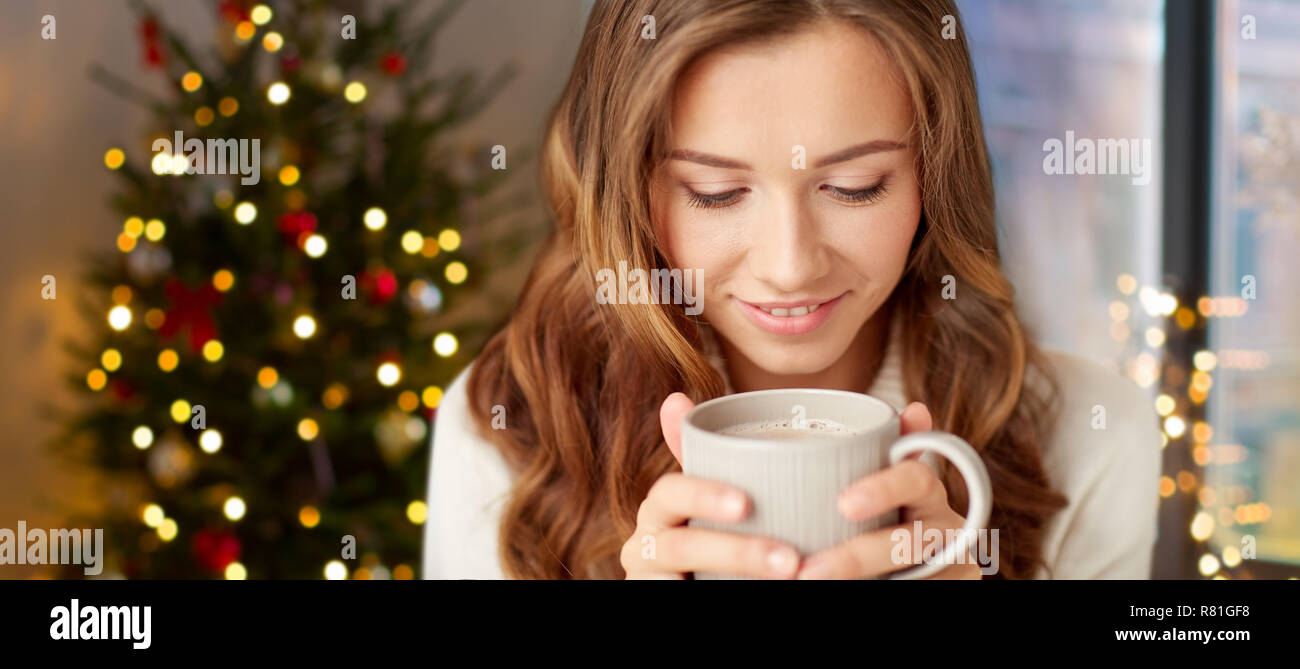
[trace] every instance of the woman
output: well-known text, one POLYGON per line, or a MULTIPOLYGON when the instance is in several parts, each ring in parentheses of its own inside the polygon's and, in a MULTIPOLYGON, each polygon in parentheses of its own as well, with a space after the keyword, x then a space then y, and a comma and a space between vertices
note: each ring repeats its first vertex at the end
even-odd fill
MULTIPOLYGON (((993 189, 967 47, 948 0, 771 0, 720 2, 634 0, 598 3, 590 17, 570 79, 550 121, 541 167, 556 228, 541 253, 509 322, 450 387, 439 408, 433 442, 424 576, 435 578, 681 578, 703 570, 773 578, 879 578, 905 566, 890 560, 889 527, 814 555, 801 556, 775 540, 686 527, 691 516, 734 521, 750 511, 743 492, 680 474, 679 422, 693 403, 733 392, 785 387, 817 387, 869 392, 903 409, 903 431, 942 429, 965 438, 985 459, 995 492, 989 528, 998 530, 998 578, 1147 578, 1154 538, 1160 442, 1150 404, 1134 384, 1089 362, 1036 350, 1015 313, 1011 287, 1001 270, 994 222, 993 189), (689 289, 651 304, 598 299, 598 274, 623 264, 630 268, 692 270, 698 310, 689 307, 689 289), (655 560, 640 557, 644 536, 656 537, 655 560)), ((860 518, 903 507, 902 527, 959 528, 966 502, 960 476, 943 462, 907 460, 858 482, 842 495, 841 513, 860 518)), ((977 564, 947 566, 935 578, 981 578, 977 564)))

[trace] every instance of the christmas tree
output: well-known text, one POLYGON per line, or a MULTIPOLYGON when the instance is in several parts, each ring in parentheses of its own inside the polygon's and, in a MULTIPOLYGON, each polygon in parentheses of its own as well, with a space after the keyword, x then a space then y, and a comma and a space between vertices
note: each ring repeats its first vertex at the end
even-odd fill
POLYGON ((56 445, 65 455, 90 464, 105 483, 103 511, 72 526, 104 528, 105 575, 132 578, 410 578, 418 576, 430 430, 443 389, 505 317, 510 301, 487 298, 483 275, 535 247, 536 227, 499 223, 528 196, 502 188, 507 172, 494 163, 504 147, 450 144, 449 131, 484 107, 515 70, 507 66, 483 81, 470 72, 438 77, 427 74, 437 33, 459 6, 448 2, 417 19, 413 0, 382 8, 304 0, 263 5, 226 0, 217 5, 219 36, 203 57, 161 22, 150 6, 136 1, 145 76, 166 78, 169 94, 160 99, 120 75, 94 69, 93 78, 152 110, 153 122, 140 138, 107 147, 103 162, 122 178, 111 204, 123 226, 113 249, 88 261, 89 293, 76 298, 88 324, 83 338, 68 346, 76 361, 68 379, 87 400, 61 416, 65 428, 56 445))

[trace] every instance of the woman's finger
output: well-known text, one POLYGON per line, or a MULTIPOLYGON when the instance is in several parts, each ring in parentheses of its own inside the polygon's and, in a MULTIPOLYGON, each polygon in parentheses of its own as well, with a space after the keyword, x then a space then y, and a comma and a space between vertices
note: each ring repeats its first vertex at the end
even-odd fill
POLYGON ((800 557, 793 547, 772 538, 685 527, 676 527, 663 530, 653 535, 654 552, 650 553, 642 552, 642 559, 654 564, 648 567, 654 571, 675 573, 700 571, 771 579, 792 578, 799 567, 800 557))
POLYGON ((915 515, 925 517, 949 510, 946 490, 936 474, 925 464, 917 460, 904 460, 859 480, 842 492, 839 498, 839 509, 844 516, 852 520, 871 518, 900 507, 911 507, 915 515))
POLYGON ((736 522, 745 517, 749 510, 749 498, 743 491, 727 484, 674 472, 661 476, 652 487, 639 509, 637 523, 640 528, 651 531, 679 525, 691 518, 699 517, 721 522, 736 522))
POLYGON ((901 434, 905 435, 917 432, 929 431, 933 429, 933 422, 932 417, 926 405, 921 402, 911 402, 900 415, 901 434))
POLYGON ((685 394, 678 392, 669 395, 662 404, 660 413, 662 433, 669 448, 680 465, 682 461, 680 439, 682 422, 685 416, 695 405, 685 394))
POLYGON ((895 531, 907 532, 904 526, 896 526, 862 534, 848 541, 817 553, 805 559, 796 577, 800 579, 855 579, 873 577, 903 568, 905 564, 894 565, 891 557, 893 545, 900 540, 895 531))

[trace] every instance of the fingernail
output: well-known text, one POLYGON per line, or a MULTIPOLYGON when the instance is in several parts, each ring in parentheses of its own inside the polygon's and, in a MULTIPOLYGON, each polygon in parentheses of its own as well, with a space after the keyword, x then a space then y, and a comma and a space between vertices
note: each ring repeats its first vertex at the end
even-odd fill
POLYGON ((770 551, 767 557, 768 564, 773 573, 777 575, 788 575, 796 569, 798 562, 798 556, 793 549, 786 547, 779 547, 770 551))
POLYGON ((797 579, 804 580, 824 579, 826 572, 826 566, 824 562, 816 559, 812 559, 807 561, 797 574, 797 579))
POLYGON ((867 496, 857 490, 844 493, 840 496, 838 505, 841 513, 847 516, 854 516, 859 514, 866 509, 868 502, 867 496))
POLYGON ((723 511, 731 517, 740 517, 744 512, 746 500, 745 495, 736 491, 729 491, 723 494, 722 505, 723 511))

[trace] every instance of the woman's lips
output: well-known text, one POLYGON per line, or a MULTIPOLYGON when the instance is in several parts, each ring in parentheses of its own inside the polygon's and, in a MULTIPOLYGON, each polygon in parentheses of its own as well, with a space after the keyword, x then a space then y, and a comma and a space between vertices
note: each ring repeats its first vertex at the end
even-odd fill
POLYGON ((808 333, 817 328, 829 318, 832 310, 836 307, 844 295, 822 302, 791 302, 751 303, 733 297, 745 313, 760 327, 775 334, 788 335, 799 335, 808 333), (778 315, 782 313, 798 315, 778 315), (776 313, 769 313, 765 308, 776 313))

